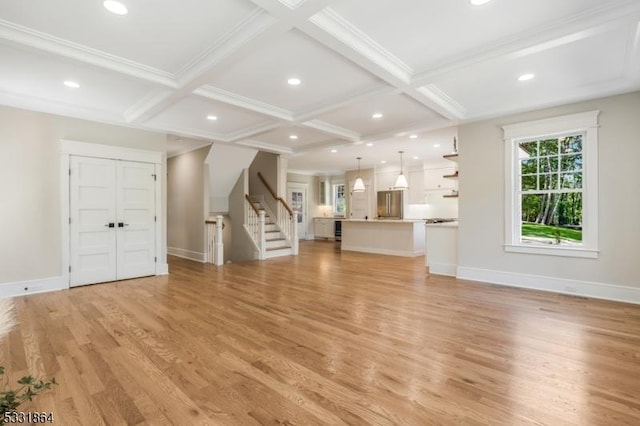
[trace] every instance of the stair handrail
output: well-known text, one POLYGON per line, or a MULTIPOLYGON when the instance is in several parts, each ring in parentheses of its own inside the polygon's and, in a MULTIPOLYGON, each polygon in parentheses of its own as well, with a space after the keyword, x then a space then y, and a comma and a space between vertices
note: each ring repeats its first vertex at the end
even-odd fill
POLYGON ((257 174, 262 183, 264 184, 267 189, 274 199, 280 203, 282 203, 285 208, 289 213, 292 217, 293 215, 293 211, 292 209, 286 202, 282 197, 278 196, 265 179, 261 173, 262 172, 258 172, 257 174))

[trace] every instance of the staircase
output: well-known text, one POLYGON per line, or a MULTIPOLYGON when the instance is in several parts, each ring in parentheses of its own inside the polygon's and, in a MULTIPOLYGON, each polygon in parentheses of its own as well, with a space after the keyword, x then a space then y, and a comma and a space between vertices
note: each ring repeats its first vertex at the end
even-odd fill
POLYGON ((267 205, 263 202, 259 200, 252 200, 255 206, 260 210, 265 211, 265 259, 282 256, 293 255, 293 246, 287 239, 281 228, 274 219, 267 205))

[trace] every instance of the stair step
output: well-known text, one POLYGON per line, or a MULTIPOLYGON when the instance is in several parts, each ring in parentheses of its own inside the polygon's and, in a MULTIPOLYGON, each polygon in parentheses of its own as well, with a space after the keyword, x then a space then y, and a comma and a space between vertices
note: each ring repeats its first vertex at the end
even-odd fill
POLYGON ((292 247, 289 245, 280 245, 282 246, 270 247, 265 250, 269 252, 272 251, 273 251, 285 249, 289 249, 292 247))

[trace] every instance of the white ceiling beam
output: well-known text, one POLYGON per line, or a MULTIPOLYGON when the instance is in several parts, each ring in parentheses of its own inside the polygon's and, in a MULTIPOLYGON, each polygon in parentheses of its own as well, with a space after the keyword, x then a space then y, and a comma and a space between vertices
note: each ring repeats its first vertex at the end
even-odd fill
POLYGON ((206 85, 195 90, 193 94, 248 110, 282 120, 290 122, 294 120, 292 111, 281 108, 247 97, 220 89, 212 86, 206 85))
POLYGON ((304 2, 298 7, 292 10, 276 0, 251 0, 263 9, 258 9, 227 34, 187 64, 177 77, 178 86, 173 95, 161 100, 155 105, 150 105, 146 111, 141 111, 135 121, 140 122, 148 120, 181 99, 207 83, 216 70, 229 64, 268 44, 281 35, 295 27, 300 21, 304 21, 335 0, 319 0, 312 2, 304 2))
POLYGON ((264 151, 287 155, 291 155, 294 153, 290 148, 279 145, 271 144, 259 141, 248 139, 244 139, 241 141, 235 142, 235 145, 245 146, 258 149, 264 151))
POLYGON ((355 142, 360 140, 361 136, 360 134, 351 130, 340 127, 320 120, 315 119, 301 123, 299 123, 303 126, 317 130, 318 130, 327 134, 340 137, 349 141, 355 142))
POLYGON ((413 70, 358 29, 331 9, 326 9, 312 17, 309 21, 298 28, 306 34, 338 54, 357 64, 385 82, 400 92, 406 94, 425 106, 446 118, 452 120, 458 119, 455 114, 428 98, 411 86, 413 70))

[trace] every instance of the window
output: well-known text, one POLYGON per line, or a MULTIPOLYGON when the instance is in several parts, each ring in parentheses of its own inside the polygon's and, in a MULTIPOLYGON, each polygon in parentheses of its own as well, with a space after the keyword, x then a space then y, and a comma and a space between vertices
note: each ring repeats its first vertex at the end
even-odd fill
POLYGON ((333 199, 334 213, 344 215, 346 211, 345 187, 344 184, 333 184, 333 199))
POLYGON ((515 252, 597 258, 597 111, 531 122, 523 123, 503 127, 505 134, 506 192, 505 196, 506 208, 505 250, 515 252))

